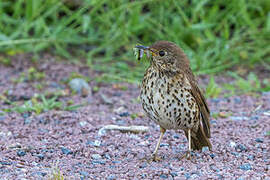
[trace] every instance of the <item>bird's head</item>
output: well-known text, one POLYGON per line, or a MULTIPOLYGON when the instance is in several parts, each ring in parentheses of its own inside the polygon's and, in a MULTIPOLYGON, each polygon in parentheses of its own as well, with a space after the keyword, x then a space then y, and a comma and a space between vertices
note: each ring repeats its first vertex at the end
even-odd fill
POLYGON ((189 68, 189 63, 183 51, 175 44, 171 42, 167 41, 158 41, 156 42, 150 46, 142 46, 140 45, 136 46, 136 48, 145 50, 149 51, 152 55, 151 61, 152 65, 153 65, 158 68, 158 70, 166 72, 177 72, 182 68, 184 69, 187 65, 189 68))

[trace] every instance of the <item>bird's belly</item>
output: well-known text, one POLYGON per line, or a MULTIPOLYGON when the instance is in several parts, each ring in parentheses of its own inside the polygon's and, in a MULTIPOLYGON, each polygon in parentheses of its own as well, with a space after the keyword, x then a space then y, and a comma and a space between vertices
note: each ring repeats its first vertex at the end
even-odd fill
MULTIPOLYGON (((162 84, 158 78, 155 82, 154 86, 147 88, 143 88, 147 91, 141 90, 141 99, 143 108, 150 119, 151 119, 161 126, 166 129, 188 129, 193 127, 197 120, 198 107, 193 97, 191 95, 189 90, 188 92, 186 87, 172 86, 168 89, 168 85, 164 83, 162 84)), ((151 86, 151 82, 148 84, 151 86)))

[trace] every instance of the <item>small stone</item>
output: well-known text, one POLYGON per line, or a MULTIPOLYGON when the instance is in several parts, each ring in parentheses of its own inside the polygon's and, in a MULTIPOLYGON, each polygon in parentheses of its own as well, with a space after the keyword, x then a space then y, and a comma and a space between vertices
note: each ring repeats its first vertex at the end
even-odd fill
POLYGON ((105 155, 104 155, 106 159, 111 159, 110 155, 106 153, 105 155))
POLYGON ((166 174, 162 174, 161 173, 160 178, 165 179, 169 178, 168 177, 166 174))
POLYGON ((231 116, 230 119, 236 121, 248 120, 248 117, 240 116, 231 116))
POLYGON ((63 154, 68 155, 74 153, 72 151, 64 147, 61 147, 61 150, 63 154))
POLYGON ((243 145, 241 144, 239 144, 235 147, 236 151, 245 152, 247 151, 247 148, 243 145))
POLYGON ((79 122, 79 123, 81 127, 85 127, 87 124, 87 122, 86 121, 83 121, 79 122))
POLYGON ((102 136, 106 135, 106 131, 107 132, 105 128, 100 128, 98 132, 98 136, 102 136))
POLYGON ((79 78, 75 78, 73 79, 68 83, 71 89, 77 93, 82 94, 86 96, 90 93, 90 87, 87 82, 83 79, 79 78))
POLYGON ((139 165, 139 168, 145 168, 149 165, 145 162, 143 164, 139 165))
POLYGON ((97 165, 97 164, 101 164, 104 165, 106 161, 104 160, 92 160, 92 164, 97 165))
POLYGON ((117 164, 121 163, 121 161, 113 160, 112 163, 117 164))
POLYGON ((101 159, 102 158, 101 155, 97 154, 92 154, 91 158, 92 156, 92 158, 98 160, 96 159, 101 159))
POLYGON ((169 144, 165 143, 161 143, 160 146, 161 147, 167 147, 165 146, 169 147, 169 144))
POLYGON ((107 179, 108 180, 116 180, 117 179, 115 175, 109 175, 107 179))
POLYGON ((0 161, 0 164, 3 165, 12 165, 12 162, 2 161, 0 161))
POLYGON ((22 150, 18 150, 17 153, 17 155, 21 157, 22 156, 26 155, 26 152, 22 150))
POLYGON ((113 110, 113 112, 117 114, 121 114, 121 113, 125 112, 125 108, 122 106, 121 106, 118 108, 113 110))
POLYGON ((178 139, 181 137, 177 134, 176 134, 172 136, 174 137, 172 138, 178 139))
POLYGON ((247 159, 248 157, 248 159, 253 161, 254 159, 254 155, 248 155, 247 159))
POLYGON ((80 175, 83 175, 81 176, 85 177, 89 176, 89 173, 85 171, 79 171, 80 175))
POLYGON ((184 176, 187 178, 185 179, 189 179, 191 177, 189 173, 185 173, 184 176))
POLYGON ((211 120, 210 123, 212 125, 216 125, 217 123, 217 121, 215 120, 211 120))
POLYGON ((205 146, 202 148, 202 152, 208 152, 209 151, 209 147, 205 146))
POLYGON ((241 102, 241 98, 237 97, 235 97, 234 100, 235 104, 240 104, 241 102))
POLYGON ((263 139, 260 138, 256 138, 255 141, 259 143, 263 143, 264 142, 263 139))
POLYGON ((25 113, 23 113, 22 116, 24 119, 29 117, 31 115, 27 112, 25 113))
POLYGON ((42 154, 38 154, 37 157, 41 160, 42 160, 46 157, 42 154))
POLYGON ((175 172, 172 172, 170 173, 172 177, 175 177, 179 175, 175 172))
POLYGON ((230 145, 232 148, 236 146, 236 144, 233 140, 232 142, 231 140, 230 145))
POLYGON ((6 118, 6 116, 0 116, 0 121, 4 121, 6 118))
POLYGON ((242 170, 248 171, 246 170, 252 170, 252 166, 248 163, 244 164, 238 167, 242 170))
POLYGON ((123 112, 118 115, 121 117, 128 117, 130 115, 129 112, 123 112))
POLYGON ((210 165, 210 167, 213 171, 218 172, 221 170, 219 169, 214 165, 210 165))
POLYGON ((87 140, 86 145, 90 145, 93 146, 98 147, 102 144, 101 143, 99 140, 94 140, 96 141, 88 141, 87 140))
POLYGON ((113 101, 104 94, 101 93, 100 96, 102 100, 105 104, 112 105, 113 103, 113 101))
POLYGON ((25 118, 24 121, 25 126, 26 124, 30 124, 32 122, 32 118, 25 118))
POLYGON ((215 155, 214 153, 211 153, 210 156, 212 159, 216 156, 215 155))
POLYGON ((240 155, 239 153, 235 152, 231 152, 231 154, 237 157, 241 156, 240 155))
POLYGON ((126 125, 126 121, 125 121, 121 119, 117 119, 116 122, 117 125, 126 125))
POLYGON ((40 171, 36 172, 36 174, 43 177, 47 175, 47 173, 45 172, 38 172, 40 171))

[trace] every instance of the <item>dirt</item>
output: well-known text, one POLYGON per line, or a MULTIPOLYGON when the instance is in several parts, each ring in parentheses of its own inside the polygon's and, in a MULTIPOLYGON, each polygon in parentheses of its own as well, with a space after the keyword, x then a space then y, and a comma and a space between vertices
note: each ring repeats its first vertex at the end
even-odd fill
MULTIPOLYGON (((183 157, 187 150, 187 141, 181 131, 177 132, 172 130, 167 131, 163 139, 158 153, 161 158, 160 162, 152 162, 148 161, 159 137, 159 127, 143 115, 143 111, 138 100, 139 89, 137 85, 124 83, 116 84, 112 83, 108 84, 91 81, 90 87, 98 86, 99 90, 86 97, 71 93, 59 99, 64 102, 73 100, 74 104, 84 103, 85 105, 74 111, 52 110, 39 114, 10 112, 5 114, 2 110, 12 106, 0 99, 0 139, 0 179, 47 179, 52 176, 52 171, 57 167, 66 179, 240 179, 270 179, 270 100, 270 92, 228 97, 211 98, 207 100, 211 110, 211 129, 213 149, 209 151, 206 147, 201 151, 193 151, 191 161, 183 157), (113 131, 99 132, 101 128, 109 124, 113 124, 126 126, 139 125, 151 127, 149 132, 136 134, 113 131)), ((45 60, 33 66, 46 74, 46 78, 42 80, 44 88, 38 90, 35 85, 41 81, 24 81, 14 84, 14 80, 18 79, 22 72, 26 72, 33 64, 28 62, 29 56, 22 55, 12 59, 12 66, 0 65, 0 95, 18 103, 30 98, 36 93, 43 93, 47 91, 68 90, 67 86, 63 81, 69 77, 71 72, 77 72, 92 78, 99 74, 82 65, 78 65, 56 60, 50 56, 43 56, 45 60)), ((200 76, 200 83, 207 83, 204 76, 200 76)))

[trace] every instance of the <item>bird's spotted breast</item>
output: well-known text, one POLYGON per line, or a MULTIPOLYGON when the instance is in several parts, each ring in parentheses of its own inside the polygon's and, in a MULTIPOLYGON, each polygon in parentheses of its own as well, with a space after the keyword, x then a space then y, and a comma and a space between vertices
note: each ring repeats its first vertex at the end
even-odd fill
POLYGON ((140 97, 142 102, 143 109, 144 109, 148 117, 154 121, 162 127, 166 129, 184 129, 193 128, 199 121, 199 111, 198 106, 195 101, 191 94, 191 87, 189 83, 183 74, 179 74, 176 76, 166 76, 166 74, 158 72, 154 68, 150 66, 146 72, 144 78, 142 85, 140 97))

